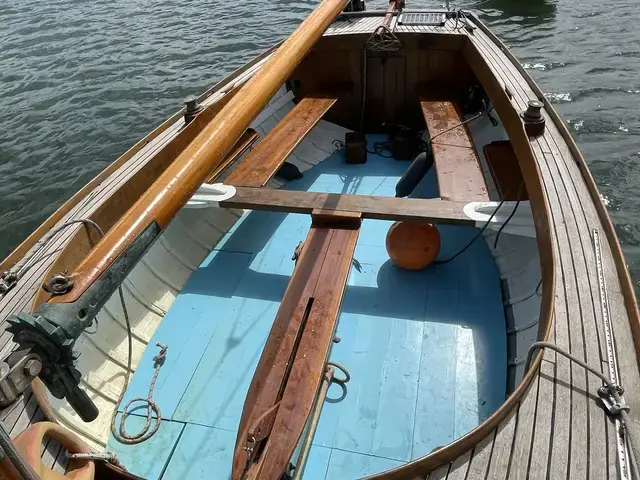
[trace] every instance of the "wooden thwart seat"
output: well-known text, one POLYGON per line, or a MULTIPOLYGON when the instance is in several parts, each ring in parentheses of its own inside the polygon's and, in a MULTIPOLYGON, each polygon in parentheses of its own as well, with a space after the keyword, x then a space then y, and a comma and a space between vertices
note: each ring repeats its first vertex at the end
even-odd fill
POLYGON ((338 90, 334 92, 314 94, 304 97, 271 131, 228 177, 225 183, 236 186, 262 187, 272 178, 280 167, 323 116, 335 103, 338 99, 338 90))
POLYGON ((475 201, 488 201, 489 197, 481 166, 470 136, 465 125, 446 131, 459 124, 464 120, 457 110, 454 104, 448 101, 432 101, 421 95, 420 104, 430 137, 439 136, 433 140, 432 145, 439 189, 441 198, 448 200, 468 202, 475 201))
POLYGON ((321 193, 289 190, 245 187, 236 187, 236 194, 228 200, 220 202, 220 207, 244 209, 278 211, 292 213, 312 214, 316 210, 358 213, 363 218, 387 220, 421 221, 440 224, 463 225, 476 223, 463 212, 465 203, 432 199, 402 198, 375 196, 321 193))
POLYGON ((259 134, 253 129, 249 127, 242 135, 225 158, 223 162, 214 169, 209 175, 205 181, 205 183, 213 183, 219 176, 222 173, 231 165, 239 159, 241 155, 247 151, 259 137, 259 134))
POLYGON ((319 212, 318 223, 315 218, 284 296, 249 388, 242 413, 234 455, 232 479, 279 479, 285 470, 302 434, 319 390, 336 326, 360 227, 360 218, 353 215, 342 216, 338 213, 319 212), (331 217, 335 217, 335 223, 331 223, 331 217))

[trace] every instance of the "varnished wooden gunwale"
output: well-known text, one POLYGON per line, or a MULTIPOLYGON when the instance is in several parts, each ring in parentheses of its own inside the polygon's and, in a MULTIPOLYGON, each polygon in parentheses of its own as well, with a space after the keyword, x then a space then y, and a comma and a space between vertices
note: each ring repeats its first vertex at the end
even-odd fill
MULTIPOLYGON (((556 282, 555 269, 554 248, 550 234, 550 211, 541 182, 541 176, 521 120, 517 111, 513 108, 503 87, 493 75, 488 64, 473 44, 468 41, 463 44, 464 56, 490 97, 516 152, 527 190, 529 194, 540 255, 542 276, 542 301, 538 339, 547 341, 551 329, 554 304, 553 294, 556 282)), ((538 374, 543 354, 538 351, 529 369, 518 386, 498 409, 486 420, 476 428, 449 444, 424 457, 418 459, 389 471, 369 476, 367 479, 401 480, 418 477, 434 470, 439 466, 453 461, 470 450, 495 430, 505 418, 512 414, 538 374)))
MULTIPOLYGON (((535 139, 531 143, 543 172, 548 194, 553 197, 554 233, 557 243, 564 285, 556 291, 555 343, 597 368, 607 357, 592 238, 592 228, 605 228, 587 186, 587 182, 579 167, 579 161, 574 157, 556 125, 545 112, 548 126, 544 135, 535 139)), ((552 384, 551 402, 546 396, 539 396, 533 407, 537 412, 552 409, 556 419, 536 417, 533 427, 538 437, 547 437, 550 441, 531 447, 529 463, 540 466, 533 475, 549 470, 549 475, 564 477, 588 470, 591 478, 605 478, 608 469, 616 470, 615 428, 599 407, 594 392, 601 384, 598 378, 571 365, 562 357, 546 351, 543 366, 551 362, 556 363, 548 378, 540 376, 540 387, 552 384)), ((612 327, 615 334, 622 380, 626 384, 633 411, 637 411, 638 386, 638 374, 636 356, 637 349, 632 342, 631 317, 620 311, 626 301, 617 286, 619 280, 609 243, 604 241, 602 262, 610 301, 612 327)), ((486 56, 495 62, 496 73, 515 93, 512 100, 521 109, 526 108, 528 100, 539 96, 530 86, 531 81, 503 54, 503 50, 483 32, 473 39, 486 56)), ((516 471, 523 471, 523 460, 514 463, 516 471)), ((604 373, 608 375, 607 363, 602 363, 604 373)), ((515 440, 519 440, 522 436, 516 431, 515 440)), ((523 448, 524 459, 529 452, 523 448)))
POLYGON ((555 125, 577 163, 597 211, 600 219, 603 224, 607 241, 611 245, 620 283, 623 289, 625 304, 628 313, 636 347, 636 353, 638 357, 638 362, 640 366, 640 315, 634 287, 628 270, 628 266, 611 218, 598 189, 594 178, 581 151, 554 107, 549 101, 539 87, 500 39, 493 34, 479 19, 473 12, 469 12, 475 22, 482 30, 500 49, 522 75, 527 83, 536 94, 538 99, 544 103, 546 112, 555 125))
MULTIPOLYGON (((601 383, 598 378, 581 370, 553 352, 545 352, 539 374, 519 404, 493 432, 468 452, 432 472, 430 477, 450 480, 459 478, 526 479, 531 480, 557 478, 619 479, 616 426, 600 407, 595 392, 601 383)), ((600 208, 596 187, 584 173, 586 167, 568 132, 552 108, 545 113, 547 125, 544 135, 530 141, 540 168, 553 217, 551 235, 556 245, 557 269, 563 280, 554 293, 555 311, 550 340, 608 374, 596 270, 591 235, 594 228, 605 231, 609 220, 605 209, 600 208)), ((635 302, 632 289, 626 288, 618 275, 629 276, 623 263, 614 258, 623 254, 603 238, 602 262, 609 298, 610 313, 621 377, 633 412, 638 412, 639 376, 636 356, 638 349, 632 330, 636 309, 628 313, 628 305, 635 302)), ((524 109, 531 98, 543 98, 541 91, 508 51, 482 23, 472 16, 479 30, 468 36, 487 60, 500 84, 514 92, 512 101, 516 109, 524 109)))

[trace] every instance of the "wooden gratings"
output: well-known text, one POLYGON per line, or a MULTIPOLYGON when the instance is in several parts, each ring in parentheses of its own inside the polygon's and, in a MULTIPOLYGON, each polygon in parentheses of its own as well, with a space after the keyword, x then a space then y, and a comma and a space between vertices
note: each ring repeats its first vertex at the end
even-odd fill
POLYGON ((360 218, 352 214, 319 212, 318 222, 314 219, 297 264, 280 306, 247 394, 241 418, 233 461, 232 480, 264 478, 280 478, 293 454, 311 411, 319 389, 334 334, 359 232, 360 218))
POLYGON ((335 93, 318 93, 305 96, 273 129, 239 165, 229 176, 226 181, 229 185, 252 187, 262 187, 271 179, 286 160, 327 111, 338 101, 337 89, 335 93))
POLYGON ((452 128, 464 121, 452 102, 446 101, 432 101, 423 93, 420 97, 420 104, 430 137, 435 137, 432 143, 434 161, 438 179, 438 185, 441 198, 448 200, 469 202, 474 201, 488 201, 489 197, 482 170, 469 133, 465 125, 461 125, 456 128, 452 128))

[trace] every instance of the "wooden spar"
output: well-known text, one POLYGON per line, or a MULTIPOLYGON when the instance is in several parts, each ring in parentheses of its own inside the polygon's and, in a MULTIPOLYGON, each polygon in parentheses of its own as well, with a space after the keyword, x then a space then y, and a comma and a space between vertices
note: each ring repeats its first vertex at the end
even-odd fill
POLYGON ((388 8, 383 24, 376 29, 375 34, 377 36, 382 36, 385 31, 385 27, 390 29, 394 13, 404 8, 404 0, 390 0, 388 8))
POLYGON ((222 161, 248 126, 279 88, 288 78, 328 27, 347 4, 347 0, 323 0, 271 57, 264 66, 234 97, 145 193, 114 226, 79 265, 72 275, 74 286, 70 293, 50 298, 51 303, 73 302, 82 294, 147 226, 154 222, 164 229, 207 177, 222 161))

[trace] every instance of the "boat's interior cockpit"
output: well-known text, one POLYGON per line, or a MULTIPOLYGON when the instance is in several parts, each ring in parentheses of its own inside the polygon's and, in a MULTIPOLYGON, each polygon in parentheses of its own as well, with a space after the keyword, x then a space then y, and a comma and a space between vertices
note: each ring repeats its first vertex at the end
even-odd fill
MULTIPOLYGON (((464 35, 398 33, 392 48, 368 49, 372 35, 356 33, 322 37, 239 136, 221 161, 206 173, 205 182, 171 221, 98 314, 98 333, 83 333, 76 343, 83 386, 100 413, 94 421, 83 424, 65 401, 40 392, 52 417, 80 433, 95 448, 115 451, 123 463, 145 478, 190 476, 192 468, 223 473, 218 478, 278 478, 283 471, 295 478, 349 479, 391 470, 438 451, 480 426, 496 412, 523 379, 527 349, 539 336, 541 269, 530 199, 516 139, 526 139, 520 116, 505 105, 510 96, 464 35), (156 409, 129 406, 136 397, 148 403, 151 396, 156 409), (130 378, 124 397, 118 395, 130 378)), ((187 148, 265 63, 266 53, 221 87, 187 103, 183 122, 159 139, 90 218, 109 233, 187 148)), ((89 228, 78 230, 50 271, 73 271, 101 239, 89 228)), ((533 104, 524 125, 537 123, 536 108, 533 104)), ((35 303, 47 301, 48 293, 41 293, 35 303)))
MULTIPOLYGON (((242 216, 231 225, 185 283, 149 343, 168 345, 171 353, 160 370, 154 393, 165 417, 186 427, 166 433, 176 447, 172 457, 200 455, 216 444, 220 453, 209 467, 242 479, 248 465, 259 465, 264 479, 287 467, 290 450, 317 478, 353 478, 392 469, 439 449, 479 426, 501 405, 523 376, 522 355, 538 335, 540 268, 528 196, 516 155, 500 118, 466 58, 463 39, 442 35, 401 37, 402 50, 363 53, 367 37, 322 38, 240 139, 226 168, 212 173, 219 185, 199 191, 190 203, 196 212, 206 212, 208 224, 219 225, 218 210, 238 211, 242 216), (267 447, 274 461, 262 461, 267 447)), ((124 400, 143 395, 155 371, 151 347, 144 354, 124 400)), ((120 447, 112 438, 108 446, 125 458, 140 456, 142 451, 120 447)), ((130 416, 126 423, 134 432, 144 419, 130 416)), ((169 459, 169 468, 182 468, 169 459)))

